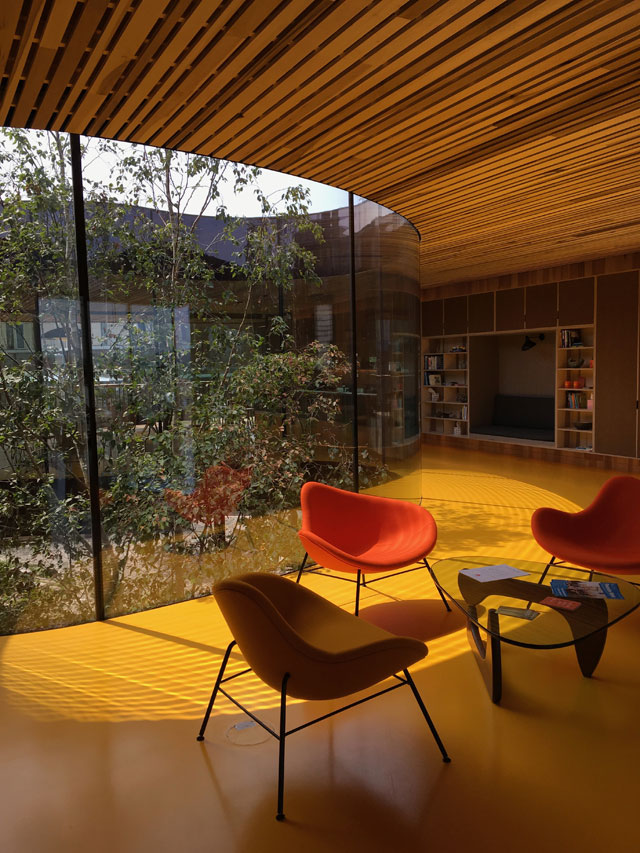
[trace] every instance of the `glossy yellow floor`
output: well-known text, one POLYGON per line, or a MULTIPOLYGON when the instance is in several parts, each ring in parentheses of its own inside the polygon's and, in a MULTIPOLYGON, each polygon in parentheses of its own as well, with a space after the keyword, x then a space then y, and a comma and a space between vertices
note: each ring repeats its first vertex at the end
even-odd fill
MULTIPOLYGON (((105 622, 0 640, 0 730, 3 770, 0 785, 0 849, 5 853, 49 853, 87 851, 125 853, 236 853, 368 851, 568 851, 625 853, 638 850, 640 718, 640 610, 611 629, 603 657, 593 679, 582 679, 572 650, 534 651, 504 648, 505 691, 501 707, 490 703, 457 613, 446 615, 429 581, 419 571, 368 590, 366 604, 427 596, 429 656, 415 670, 416 680, 453 760, 445 766, 408 690, 400 690, 290 737, 287 747, 286 823, 275 823, 276 743, 253 730, 232 728, 242 717, 224 700, 211 720, 204 745, 194 739, 228 633, 211 598, 105 622)), ((544 558, 528 532, 531 511, 541 504, 573 509, 588 503, 608 474, 466 452, 430 451, 424 458, 423 494, 440 527, 435 559, 456 554, 484 554, 500 557, 544 558)), ((240 692, 276 724, 276 696, 252 680, 240 692)), ((339 603, 349 605, 353 586, 333 579, 308 577, 306 583, 339 603)), ((296 703, 289 714, 292 725, 318 714, 318 703, 296 703)))

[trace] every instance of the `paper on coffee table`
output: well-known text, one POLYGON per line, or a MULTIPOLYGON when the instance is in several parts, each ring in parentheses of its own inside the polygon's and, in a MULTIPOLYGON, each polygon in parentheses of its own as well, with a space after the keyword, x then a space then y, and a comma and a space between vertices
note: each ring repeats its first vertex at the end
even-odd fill
POLYGON ((487 566, 471 568, 460 570, 460 574, 468 576, 479 582, 485 582, 494 581, 524 576, 528 576, 528 573, 506 564, 499 564, 497 565, 487 566))

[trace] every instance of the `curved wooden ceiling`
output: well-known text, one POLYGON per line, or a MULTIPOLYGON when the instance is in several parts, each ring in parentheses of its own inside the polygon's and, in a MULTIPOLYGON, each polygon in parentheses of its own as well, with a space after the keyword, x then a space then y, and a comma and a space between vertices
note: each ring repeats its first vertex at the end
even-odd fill
POLYGON ((420 231, 423 287, 640 249, 640 3, 636 0, 361 0, 5 0, 0 11, 0 124, 70 131, 183 149, 264 166, 339 186, 380 202, 410 219, 420 231))

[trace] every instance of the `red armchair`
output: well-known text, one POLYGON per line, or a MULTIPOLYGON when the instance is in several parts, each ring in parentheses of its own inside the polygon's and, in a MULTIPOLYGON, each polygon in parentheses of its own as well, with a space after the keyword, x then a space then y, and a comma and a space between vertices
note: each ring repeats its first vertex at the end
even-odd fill
MULTIPOLYGON (((306 550, 297 578, 299 583, 308 557, 326 569, 356 574, 356 590, 355 613, 359 613, 360 585, 366 585, 366 575, 390 572, 385 578, 404 571, 412 571, 408 567, 420 562, 433 575, 426 558, 436 544, 437 530, 435 520, 426 509, 405 501, 355 493, 314 482, 303 484, 301 492, 302 527, 298 534, 306 550)), ((447 610, 451 609, 442 592, 436 585, 447 610)))
POLYGON ((570 513, 546 507, 537 509, 533 514, 531 521, 533 535, 539 545, 552 555, 543 576, 553 563, 566 562, 601 573, 624 574, 640 574, 640 480, 630 476, 614 476, 603 485, 591 504, 583 510, 576 513, 570 513))

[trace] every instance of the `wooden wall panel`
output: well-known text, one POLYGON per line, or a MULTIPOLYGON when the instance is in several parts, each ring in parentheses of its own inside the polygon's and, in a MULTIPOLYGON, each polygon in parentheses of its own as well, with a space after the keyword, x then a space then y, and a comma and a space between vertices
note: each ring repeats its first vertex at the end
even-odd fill
POLYGON ((444 330, 445 334, 465 334, 467 331, 468 320, 467 313, 468 308, 467 303, 467 296, 457 297, 444 300, 444 330))
POLYGON ((468 279, 444 285, 422 284, 424 299, 432 299, 447 298, 453 296, 475 294, 555 282, 568 283, 583 279, 592 279, 596 276, 632 270, 640 268, 640 251, 609 255, 603 257, 578 261, 572 264, 524 270, 516 273, 468 279))
POLYGON ((499 376, 498 337, 489 335, 485 336, 469 337, 469 403, 470 433, 474 427, 484 426, 492 423, 495 397, 498 392, 499 376))
POLYGON ((558 288, 556 283, 525 287, 525 313, 526 327, 530 329, 543 328, 556 325, 558 312, 558 288))
POLYGON ((430 302, 423 302, 421 306, 422 318, 422 336, 438 336, 443 334, 443 300, 435 300, 430 302))
POLYGON ((559 283, 559 317, 558 322, 560 326, 583 325, 593 324, 594 318, 594 293, 595 287, 593 276, 559 283))
POLYGON ((496 294, 496 331, 503 331, 524 329, 524 287, 512 290, 498 291, 496 294))
POLYGON ((493 293, 479 293, 468 296, 468 322, 469 332, 479 333, 482 332, 490 332, 494 330, 495 323, 494 312, 494 303, 495 301, 493 293))
POLYGON ((595 447, 596 452, 631 457, 636 456, 638 379, 638 272, 629 272, 599 277, 597 286, 595 400, 595 447))

